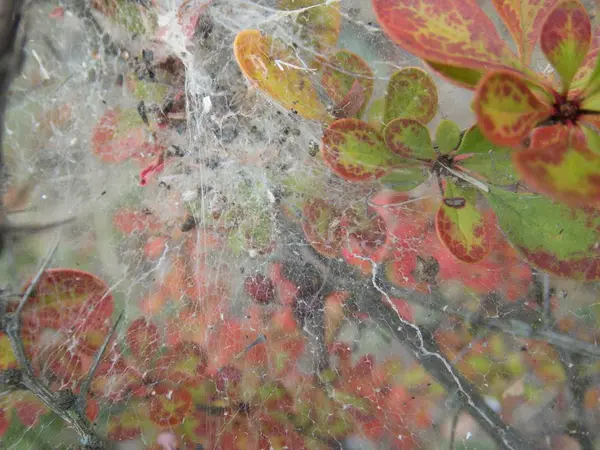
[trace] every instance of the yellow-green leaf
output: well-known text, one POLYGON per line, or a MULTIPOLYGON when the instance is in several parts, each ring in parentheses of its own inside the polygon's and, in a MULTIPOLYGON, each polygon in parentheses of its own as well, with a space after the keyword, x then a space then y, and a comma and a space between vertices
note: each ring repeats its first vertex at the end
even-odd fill
POLYGON ((544 119, 550 117, 553 111, 553 106, 541 100, 529 87, 525 79, 511 71, 492 71, 483 78, 477 89, 474 101, 474 108, 479 126, 483 134, 493 143, 497 145, 516 147, 521 146, 524 139, 529 135, 536 125, 544 119))
POLYGON ((469 263, 475 263, 482 260, 492 249, 494 240, 493 223, 493 215, 484 214, 478 210, 476 205, 477 197, 477 190, 472 187, 463 187, 456 184, 447 177, 442 203, 436 215, 436 228, 439 239, 458 260, 469 263))
POLYGON ((307 46, 313 47, 317 54, 326 53, 335 47, 339 36, 341 24, 341 18, 340 5, 337 1, 326 4, 321 0, 279 0, 278 5, 281 9, 292 11, 302 10, 296 16, 297 34, 307 46))
POLYGON ((322 140, 322 154, 325 161, 336 174, 349 181, 361 181, 381 177, 391 168, 401 162, 400 158, 388 149, 380 133, 368 124, 357 119, 340 119, 331 124, 325 131, 322 140))
POLYGON ((386 144, 390 150, 401 157, 413 160, 420 159, 425 159, 430 160, 436 158, 428 128, 422 123, 412 119, 402 119, 398 118, 391 121, 384 129, 383 133, 386 144))
POLYGON ((305 68, 302 62, 295 55, 282 41, 274 39, 258 30, 244 30, 237 35, 234 42, 234 51, 236 59, 243 73, 258 87, 287 109, 296 111, 305 118, 326 122, 333 119, 321 101, 310 76, 311 69, 305 68))
POLYGON ((532 136, 531 145, 529 149, 513 153, 513 160, 516 167, 522 177, 531 187, 556 199, 574 206, 587 206, 600 209, 600 154, 596 151, 591 151, 587 145, 585 136, 580 129, 569 130, 567 127, 560 125, 537 129, 532 136))
POLYGON ((431 77, 424 70, 414 67, 409 67, 396 72, 391 77, 387 88, 385 104, 385 114, 384 118, 386 123, 396 118, 402 118, 413 119, 425 124, 430 122, 438 111, 438 95, 437 88, 431 77))

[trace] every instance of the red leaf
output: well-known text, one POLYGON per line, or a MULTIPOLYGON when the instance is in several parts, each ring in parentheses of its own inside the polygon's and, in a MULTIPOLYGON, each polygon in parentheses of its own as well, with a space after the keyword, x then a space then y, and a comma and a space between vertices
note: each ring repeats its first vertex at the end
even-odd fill
POLYGON ((128 208, 123 208, 114 213, 113 222, 114 227, 122 233, 127 235, 135 233, 154 232, 158 231, 162 228, 162 224, 149 212, 142 211, 138 211, 128 208))
POLYGON ((192 38, 194 35, 200 18, 212 0, 185 0, 178 8, 177 16, 179 25, 182 27, 183 33, 187 38, 192 38))
POLYGON ((35 426, 38 422, 39 418, 48 411, 47 407, 39 400, 31 395, 28 395, 28 399, 19 401, 16 402, 13 406, 22 424, 29 428, 35 426))
POLYGON ((7 416, 5 409, 2 407, 0 407, 0 437, 1 437, 5 434, 8 429, 10 425, 9 419, 7 416))
POLYGON ((493 24, 474 0, 419 0, 411 1, 389 0, 373 0, 374 8, 380 23, 389 36, 399 45, 406 50, 425 60, 446 65, 476 69, 481 72, 496 68, 514 67, 521 68, 519 60, 496 30, 493 24))
POLYGON ((139 318, 131 323, 127 331, 126 338, 127 343, 133 355, 140 361, 144 361, 154 356, 160 346, 159 343, 159 336, 157 326, 143 318, 139 318))
POLYGON ((589 51, 591 38, 591 22, 586 10, 578 0, 566 0, 559 3, 548 16, 543 26, 540 39, 541 48, 547 58, 561 76, 564 93, 568 92, 572 80, 589 51))
POLYGON ((187 390, 164 383, 155 386, 152 393, 152 397, 150 405, 150 418, 156 424, 162 427, 173 426, 181 424, 192 407, 192 398, 190 394, 187 390))
POLYGON ((274 300, 275 296, 275 286, 272 280, 260 274, 249 277, 244 280, 244 287, 247 294, 260 304, 268 304, 274 300))
POLYGON ((509 30, 517 46, 519 53, 524 64, 529 64, 533 50, 538 41, 542 27, 548 15, 556 4, 558 0, 545 0, 541 1, 531 0, 493 0, 493 3, 498 13, 509 30))

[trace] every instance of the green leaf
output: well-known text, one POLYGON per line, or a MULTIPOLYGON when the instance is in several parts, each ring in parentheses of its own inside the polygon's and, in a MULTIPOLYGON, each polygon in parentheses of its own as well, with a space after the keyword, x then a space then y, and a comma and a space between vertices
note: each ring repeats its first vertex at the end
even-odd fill
POLYGON ((295 54, 279 40, 274 39, 258 30, 244 30, 237 35, 234 42, 234 53, 237 61, 243 73, 256 85, 284 107, 289 110, 294 110, 307 119, 322 121, 326 122, 332 120, 332 116, 327 112, 326 107, 321 101, 319 95, 312 82, 310 69, 303 68, 303 64, 295 54))
POLYGON ((531 59, 531 55, 538 41, 542 26, 552 9, 556 4, 558 0, 492 0, 493 5, 510 32, 517 46, 521 60, 524 64, 528 65, 531 59))
POLYGON ((583 124, 580 127, 580 129, 584 134, 587 146, 591 151, 599 155, 600 155, 600 134, 596 131, 597 130, 583 124))
POLYGON ((10 449, 18 449, 22 448, 27 449, 45 450, 56 449, 56 447, 48 442, 61 431, 60 425, 62 421, 56 414, 50 413, 40 417, 38 425, 32 428, 24 426, 20 421, 14 410, 10 421, 10 425, 8 429, 1 439, 1 448, 10 449), (55 426, 59 423, 59 427, 55 426))
POLYGON ((427 61, 452 66, 485 71, 508 66, 520 68, 522 66, 518 58, 510 49, 507 43, 498 33, 492 22, 481 8, 473 0, 455 0, 451 1, 427 0, 402 1, 394 0, 373 0, 373 6, 379 22, 388 35, 399 45, 406 50, 427 61))
POLYGON ((591 28, 591 22, 586 10, 578 0, 567 0, 561 2, 551 11, 542 28, 540 40, 541 49, 550 63, 554 66, 561 78, 564 93, 568 92, 573 78, 584 60, 589 50, 592 33, 591 28))
POLYGON ((336 174, 349 181, 362 181, 381 177, 392 167, 400 163, 400 158, 388 149, 380 133, 368 124, 356 119, 341 119, 334 122, 325 130, 322 140, 322 154, 325 161, 336 174))
POLYGON ((438 95, 437 88, 431 77, 424 70, 414 67, 409 67, 396 72, 391 77, 387 87, 385 105, 385 124, 396 118, 404 118, 413 119, 425 124, 430 122, 438 111, 438 95))
POLYGON ((490 215, 482 214, 477 208, 477 190, 472 187, 462 187, 456 184, 451 179, 447 178, 442 203, 436 215, 436 228, 439 239, 444 245, 458 260, 469 263, 475 263, 482 260, 492 249, 494 240, 493 221, 490 215))
POLYGON ((379 179, 380 181, 390 189, 401 192, 407 191, 413 189, 423 183, 428 177, 428 172, 424 169, 420 167, 412 167, 408 168, 395 168, 379 179))
POLYGON ((454 83, 467 89, 474 90, 485 72, 482 70, 471 69, 438 63, 431 61, 425 60, 425 63, 433 69, 440 76, 454 83))
POLYGON ((570 128, 560 125, 537 128, 532 135, 530 148, 513 153, 513 162, 524 181, 538 191, 573 206, 587 206, 600 209, 600 156, 598 151, 592 151, 588 146, 584 132, 579 128, 570 128))
POLYGON ((460 143, 461 134, 460 129, 455 122, 448 120, 441 121, 436 130, 436 134, 435 141, 438 148, 441 153, 449 153, 458 147, 460 143))
POLYGON ((551 116, 553 109, 552 105, 544 102, 531 90, 526 79, 522 76, 511 71, 492 71, 482 79, 475 94, 474 107, 478 124, 482 132, 489 140, 497 145, 517 147, 521 146, 524 140, 539 122, 551 116))
POLYGON ((382 130, 385 125, 384 119, 385 111, 385 98, 380 98, 371 102, 371 103, 366 112, 364 117, 365 121, 369 123, 372 127, 378 130, 382 130))
POLYGON ((390 150, 401 157, 414 160, 421 159, 431 160, 436 158, 429 132, 426 126, 416 120, 410 119, 394 119, 384 128, 383 133, 385 142, 390 150))
POLYGON ((519 178, 514 169, 512 161, 512 156, 513 150, 508 147, 497 146, 491 143, 481 132, 478 126, 475 125, 466 132, 458 149, 456 157, 468 156, 468 158, 456 162, 458 164, 491 183, 501 185, 507 185, 516 183, 519 178))
POLYGON ((574 209, 539 195, 511 193, 493 187, 487 195, 488 200, 496 212, 500 226, 514 247, 521 252, 528 262, 541 269, 559 276, 587 281, 600 281, 600 248, 598 248, 598 230, 600 226, 600 212, 589 209, 574 209))
POLYGON ((369 101, 372 94, 374 82, 374 76, 372 71, 368 64, 359 56, 347 50, 340 50, 331 56, 328 62, 324 67, 322 82, 329 96, 336 105, 340 105, 351 91, 355 82, 358 82, 362 90, 362 104, 356 117, 360 117, 364 111, 364 107, 369 101))

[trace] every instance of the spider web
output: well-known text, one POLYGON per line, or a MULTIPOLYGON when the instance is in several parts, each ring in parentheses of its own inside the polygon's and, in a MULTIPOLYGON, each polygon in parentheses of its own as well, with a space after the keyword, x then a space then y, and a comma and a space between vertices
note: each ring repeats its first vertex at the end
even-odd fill
MULTIPOLYGON (((180 1, 139 6, 155 13, 160 39, 150 39, 93 12, 93 16, 111 39, 98 46, 80 19, 68 12, 58 18, 48 18, 55 5, 31 5, 25 73, 12 86, 4 143, 11 186, 29 186, 26 207, 15 215, 15 223, 46 222, 73 217, 74 221, 56 230, 13 241, 1 273, 8 292, 16 293, 27 283, 51 241, 60 242, 52 267, 86 271, 103 279, 113 303, 112 314, 96 329, 102 337, 121 310, 124 318, 105 355, 92 388, 95 427, 122 448, 167 448, 171 439, 181 448, 311 448, 378 449, 442 448, 453 440, 456 448, 494 448, 494 440, 463 401, 479 412, 483 422, 494 411, 538 446, 556 448, 572 440, 565 431, 573 417, 571 406, 580 393, 566 381, 574 365, 590 373, 583 414, 590 430, 598 420, 597 375, 594 368, 598 286, 558 280, 531 269, 504 241, 487 260, 474 266, 456 264, 437 243, 431 219, 438 196, 436 184, 428 182, 409 193, 381 204, 380 186, 346 182, 334 176, 313 149, 321 141, 322 127, 271 101, 242 76, 232 52, 234 36, 246 29, 259 29, 292 46, 303 66, 281 70, 309 70, 315 58, 324 55, 303 38, 298 10, 283 10, 271 2, 216 0, 206 5, 193 39, 187 38, 177 17, 180 1), (141 50, 151 51, 154 63, 172 56, 184 66, 178 75, 167 79, 160 104, 145 100, 144 108, 153 123, 164 114, 167 101, 184 104, 157 133, 141 133, 147 144, 116 163, 94 153, 93 135, 107 111, 141 111, 134 89, 146 67, 141 50), (303 226, 307 222, 305 204, 315 197, 324 201, 342 217, 355 210, 364 212, 372 234, 358 234, 358 248, 380 244, 392 230, 391 280, 383 276, 384 264, 359 254, 351 242, 344 241, 337 256, 327 259, 303 226), (415 279, 429 276, 406 263, 434 257, 440 266, 436 282, 424 286, 415 279), (455 390, 445 389, 423 362, 430 357, 440 361, 455 390), (527 324, 550 317, 555 326, 539 339, 529 339, 527 324), (140 172, 156 163, 155 143, 169 155, 161 170, 150 170, 147 185, 140 186, 140 172), (573 354, 560 339, 568 332, 590 345, 573 354), (476 404, 465 380, 485 402, 476 404), (593 329, 577 331, 573 324, 589 323, 593 329), (403 218, 380 223, 375 216, 403 218), (389 306, 387 315, 378 313, 380 304, 389 306)), ((47 327, 33 339, 32 364, 54 389, 78 388, 93 352, 79 353, 82 343, 91 339, 87 325, 102 301, 97 298, 67 329, 47 327)), ((358 53, 374 68, 375 98, 382 96, 393 71, 419 62, 391 43, 378 26, 368 1, 341 1, 341 31, 337 46, 358 53)), ((0 439, 1 449, 68 448, 79 441, 75 433, 30 394, 17 392, 0 397, 9 430, 0 439)), ((442 118, 452 118, 463 129, 473 124, 469 94, 438 79, 441 111, 431 125, 433 131, 442 118)), ((130 3, 115 3, 117 16, 130 14, 130 3)), ((119 115, 118 126, 131 118, 119 115)))

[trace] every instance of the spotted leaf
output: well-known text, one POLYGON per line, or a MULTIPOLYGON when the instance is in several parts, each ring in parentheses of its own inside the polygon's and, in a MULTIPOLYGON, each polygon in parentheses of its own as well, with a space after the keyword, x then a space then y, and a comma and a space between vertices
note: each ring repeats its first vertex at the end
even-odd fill
POLYGON ((460 129, 456 123, 448 120, 441 121, 436 130, 435 142, 438 148, 441 153, 449 153, 458 147, 460 143, 461 137, 460 129))
POLYGON ((60 268, 46 270, 38 282, 23 312, 23 320, 35 328, 40 329, 49 328, 66 330, 76 324, 79 332, 101 328, 111 316, 113 309, 113 298, 104 282, 92 274, 79 270, 60 268))
POLYGON ((349 181, 362 181, 374 178, 378 178, 385 174, 391 167, 399 162, 399 158, 388 150, 380 133, 365 122, 355 119, 340 119, 331 124, 325 131, 322 140, 322 154, 325 161, 336 174, 349 181))
POLYGON ((538 41, 543 24, 557 2, 557 0, 546 0, 542 1, 530 0, 493 0, 493 4, 504 23, 508 28, 517 46, 520 57, 524 64, 529 64, 533 50, 538 41))
POLYGON ((422 69, 414 67, 409 67, 396 72, 391 77, 386 91, 384 116, 385 124, 396 118, 406 118, 416 120, 425 124, 430 122, 437 112, 438 106, 438 95, 437 88, 431 77, 422 69))
MULTIPOLYGON (((493 68, 512 67, 522 67, 518 58, 510 49, 506 42, 497 32, 492 22, 474 0, 420 0, 408 2, 396 0, 373 0, 374 8, 379 22, 390 37, 404 49, 431 63, 470 69, 471 73, 468 78, 473 78, 474 73, 482 73, 493 68)), ((446 77, 453 72, 446 71, 446 77)))
POLYGON ((191 395, 186 389, 165 383, 162 383, 155 386, 152 393, 152 397, 150 405, 150 418, 156 424, 163 427, 174 426, 182 423, 187 415, 190 411, 192 406, 192 399, 191 395))
POLYGON ((413 119, 394 119, 385 127, 383 133, 385 141, 389 149, 396 154, 404 158, 415 160, 420 159, 434 159, 435 155, 429 131, 425 125, 413 119))
POLYGON ((336 257, 339 252, 344 234, 340 224, 340 220, 341 214, 333 207, 323 200, 318 198, 313 198, 306 203, 303 210, 303 217, 302 226, 307 239, 314 249, 324 256, 329 257, 336 257))
POLYGON ((540 39, 541 48, 549 62, 554 66, 562 80, 563 92, 567 92, 576 73, 588 53, 591 39, 591 22, 583 5, 577 0, 565 0, 556 5, 547 18, 542 28, 540 39))
POLYGON ((355 115, 361 116, 365 106, 369 101, 373 91, 374 77, 373 72, 367 63, 359 56, 347 50, 340 50, 331 56, 324 68, 322 79, 323 84, 329 96, 337 106, 347 101, 347 96, 353 89, 354 83, 357 82, 362 92, 362 100, 355 115))
POLYGON ((133 356, 140 361, 144 361, 155 356, 160 347, 160 341, 157 326, 143 318, 138 318, 129 325, 126 335, 126 341, 133 356))
POLYGON ((314 87, 310 74, 313 69, 304 67, 302 62, 282 41, 274 39, 258 30, 244 30, 237 35, 234 42, 234 51, 236 59, 242 71, 249 80, 288 110, 294 110, 304 117, 312 120, 327 121, 332 119, 314 87))
POLYGON ((492 216, 484 214, 478 210, 476 205, 477 195, 475 188, 459 186, 449 179, 447 179, 442 203, 436 215, 436 228, 439 239, 458 260, 472 264, 480 261, 489 254, 493 246, 494 237, 492 216))
POLYGON ((467 130, 458 149, 456 156, 457 164, 465 168, 477 177, 482 178, 489 182, 494 184, 505 185, 513 184, 517 182, 519 178, 514 169, 512 161, 512 155, 513 151, 511 148, 498 146, 491 143, 481 132, 478 126, 476 125, 467 130))
POLYGON ((476 92, 474 103, 474 108, 479 126, 482 132, 493 144, 500 145, 518 147, 538 123, 552 114, 552 106, 539 99, 529 87, 524 78, 510 71, 492 71, 483 78, 476 92))
POLYGON ((600 226, 600 211, 588 209, 574 209, 540 195, 518 194, 493 188, 487 196, 488 200, 496 212, 500 226, 514 247, 532 264, 539 268, 559 276, 588 281, 600 281, 600 250, 597 245, 600 226))
POLYGON ((278 6, 282 9, 290 11, 304 10, 296 14, 297 34, 307 45, 313 47, 316 53, 326 53, 332 49, 337 43, 340 31, 341 23, 340 3, 334 2, 326 4, 320 0, 278 0, 278 6))
POLYGON ((514 152, 513 157, 514 164, 524 180, 530 185, 539 191, 559 200, 574 206, 587 206, 600 209, 600 155, 588 147, 585 137, 582 131, 578 129, 571 130, 558 124, 557 126, 545 127, 536 130, 532 137, 530 149, 514 152))

